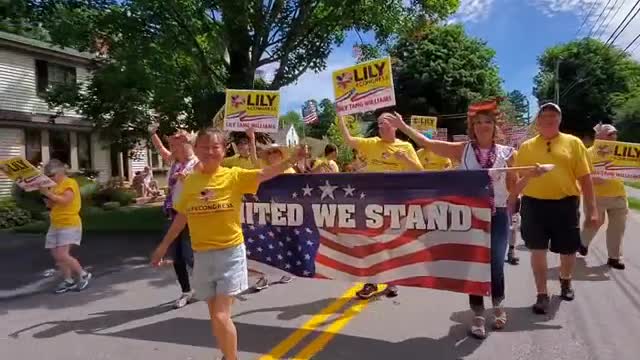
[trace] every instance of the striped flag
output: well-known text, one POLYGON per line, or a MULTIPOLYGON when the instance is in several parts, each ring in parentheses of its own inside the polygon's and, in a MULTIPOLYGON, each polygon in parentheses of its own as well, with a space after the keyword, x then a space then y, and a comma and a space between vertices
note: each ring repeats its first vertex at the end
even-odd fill
POLYGON ((248 256, 254 265, 276 268, 300 276, 333 279, 354 282, 367 282, 431 288, 487 296, 490 292, 490 228, 491 214, 489 177, 486 171, 457 171, 419 174, 386 173, 344 174, 318 174, 283 176, 261 185, 258 195, 243 205, 244 233, 248 256))
POLYGON ((317 113, 317 108, 315 102, 311 100, 308 100, 302 108, 303 120, 304 124, 309 125, 314 123, 318 121, 319 119, 317 113))

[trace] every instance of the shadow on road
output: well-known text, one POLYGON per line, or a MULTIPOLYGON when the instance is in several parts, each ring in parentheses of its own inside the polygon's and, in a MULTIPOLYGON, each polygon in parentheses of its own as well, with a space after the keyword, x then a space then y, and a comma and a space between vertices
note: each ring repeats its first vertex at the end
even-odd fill
MULTIPOLYGON (((596 266, 588 266, 584 258, 578 257, 576 260, 576 267, 573 276, 573 281, 607 281, 611 279, 609 275, 609 268, 607 264, 596 266)), ((555 280, 559 279, 559 267, 555 267, 549 269, 547 277, 555 280)))

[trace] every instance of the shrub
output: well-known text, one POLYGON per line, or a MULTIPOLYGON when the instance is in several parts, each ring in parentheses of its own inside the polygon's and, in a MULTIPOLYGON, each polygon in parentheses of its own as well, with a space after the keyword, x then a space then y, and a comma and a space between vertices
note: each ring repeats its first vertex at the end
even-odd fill
POLYGON ((43 200, 43 195, 38 191, 27 192, 25 191, 14 183, 12 189, 12 197, 18 207, 22 209, 27 211, 34 219, 43 220, 42 214, 47 212, 48 210, 43 200))
POLYGON ((8 200, 2 200, 0 203, 0 229, 6 229, 24 225, 30 222, 32 218, 29 212, 25 210, 18 207, 14 201, 8 200))
POLYGON ((113 201, 111 202, 107 202, 103 204, 103 208, 106 210, 114 210, 120 207, 121 206, 119 202, 113 201))
POLYGON ((118 202, 121 206, 125 206, 133 203, 136 197, 135 193, 127 189, 123 188, 118 188, 108 187, 98 191, 95 195, 93 199, 95 205, 101 206, 109 202, 118 202))

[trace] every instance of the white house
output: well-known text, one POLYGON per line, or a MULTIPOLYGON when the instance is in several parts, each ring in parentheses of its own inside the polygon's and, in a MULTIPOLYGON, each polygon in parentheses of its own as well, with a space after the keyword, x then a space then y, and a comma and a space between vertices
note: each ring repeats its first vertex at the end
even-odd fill
MULTIPOLYGON (((0 159, 21 155, 34 164, 45 163, 53 157, 66 162, 72 171, 91 169, 99 172, 98 181, 105 182, 114 176, 130 180, 135 172, 143 169, 147 164, 157 168, 165 167, 157 155, 144 148, 135 156, 112 152, 107 142, 101 141, 89 122, 72 111, 65 110, 61 115, 57 115, 57 111, 48 107, 43 95, 48 86, 59 83, 76 82, 80 83, 87 80, 90 75, 88 69, 94 55, 56 46, 40 41, 0 31, 0 159)), ((13 183, 0 172, 0 197, 9 195, 13 183)))

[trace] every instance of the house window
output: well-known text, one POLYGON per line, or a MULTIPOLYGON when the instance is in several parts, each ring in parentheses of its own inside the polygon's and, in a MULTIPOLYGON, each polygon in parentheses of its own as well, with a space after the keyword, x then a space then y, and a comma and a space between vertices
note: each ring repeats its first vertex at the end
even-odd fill
POLYGON ((48 62, 43 60, 36 60, 36 86, 38 95, 42 95, 46 93, 47 89, 51 86, 62 84, 67 84, 71 85, 76 83, 76 68, 48 62))
POLYGON ((77 145, 78 161, 78 165, 80 169, 92 169, 91 152, 91 137, 90 133, 85 133, 77 132, 77 145))
POLYGON ((42 161, 42 151, 41 134, 41 130, 37 129, 25 129, 25 155, 27 160, 33 165, 38 166, 42 161))
POLYGON ((161 162, 159 153, 157 152, 155 148, 151 148, 150 151, 150 164, 152 169, 157 169, 162 168, 162 162, 161 162))
POLYGON ((59 160, 68 165, 70 165, 70 133, 66 131, 54 130, 49 130, 49 140, 50 158, 59 160))

